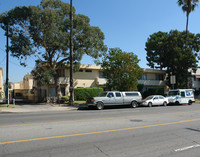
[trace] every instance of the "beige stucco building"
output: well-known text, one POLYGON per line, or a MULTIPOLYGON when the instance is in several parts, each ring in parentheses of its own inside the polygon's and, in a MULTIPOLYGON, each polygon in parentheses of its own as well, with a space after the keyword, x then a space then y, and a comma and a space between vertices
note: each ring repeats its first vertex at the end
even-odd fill
POLYGON ((4 69, 0 68, 0 99, 4 97, 4 92, 3 79, 3 70, 4 69))
MULTIPOLYGON (((38 101, 47 101, 48 96, 49 97, 56 97, 56 92, 54 83, 54 79, 52 78, 49 85, 44 85, 41 87, 37 86, 36 81, 34 81, 33 77, 31 74, 27 74, 20 83, 14 83, 14 96, 19 98, 23 96, 23 99, 37 102, 38 101)), ((74 88, 98 87, 105 87, 106 81, 106 80, 103 75, 103 73, 101 69, 101 66, 95 65, 91 65, 83 64, 80 66, 80 70, 74 73, 74 88)), ((140 80, 138 80, 138 83, 144 85, 144 89, 146 90, 150 88, 161 88, 166 93, 167 89, 165 78, 166 74, 165 71, 160 70, 148 69, 143 69, 144 73, 140 80)), ((66 69, 63 68, 59 69, 59 78, 61 89, 62 95, 69 95, 69 69, 66 69)))

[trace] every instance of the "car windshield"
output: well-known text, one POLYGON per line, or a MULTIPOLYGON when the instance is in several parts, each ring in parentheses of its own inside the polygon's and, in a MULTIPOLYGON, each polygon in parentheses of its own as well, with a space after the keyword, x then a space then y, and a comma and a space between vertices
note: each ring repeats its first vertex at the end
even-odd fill
POLYGON ((149 96, 145 99, 148 100, 149 100, 153 98, 153 96, 149 96))
POLYGON ((179 95, 179 92, 177 91, 169 91, 168 96, 174 96, 179 95))

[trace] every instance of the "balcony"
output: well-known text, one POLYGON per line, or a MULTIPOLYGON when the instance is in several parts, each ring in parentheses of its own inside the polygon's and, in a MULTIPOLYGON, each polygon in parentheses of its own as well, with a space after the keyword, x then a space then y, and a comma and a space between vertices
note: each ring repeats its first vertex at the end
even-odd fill
POLYGON ((138 84, 144 84, 146 86, 166 86, 166 81, 158 80, 138 80, 138 84))
MULTIPOLYGON (((69 77, 59 77, 60 84, 69 84, 69 77)), ((50 80, 50 84, 54 84, 55 82, 53 78, 50 80)))
POLYGON ((99 83, 99 85, 105 85, 107 81, 105 78, 98 78, 97 76, 96 81, 96 83, 99 83))

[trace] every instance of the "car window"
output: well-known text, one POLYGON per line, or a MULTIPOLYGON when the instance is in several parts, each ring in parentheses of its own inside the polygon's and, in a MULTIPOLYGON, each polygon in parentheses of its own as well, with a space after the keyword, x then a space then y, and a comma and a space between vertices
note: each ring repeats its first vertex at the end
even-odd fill
POLYGON ((183 90, 181 93, 181 97, 185 97, 185 92, 183 90))
POLYGON ((139 96, 139 94, 137 93, 125 93, 126 96, 139 96))
POLYGON ((153 96, 148 96, 148 97, 144 99, 149 100, 153 98, 153 96))
POLYGON ((154 97, 154 100, 158 100, 158 97, 154 97))
POLYGON ((160 96, 159 95, 159 99, 164 99, 164 97, 160 96))
POLYGON ((114 97, 114 94, 112 93, 108 93, 107 97, 114 97))
POLYGON ((121 97, 121 93, 115 93, 116 97, 121 97))

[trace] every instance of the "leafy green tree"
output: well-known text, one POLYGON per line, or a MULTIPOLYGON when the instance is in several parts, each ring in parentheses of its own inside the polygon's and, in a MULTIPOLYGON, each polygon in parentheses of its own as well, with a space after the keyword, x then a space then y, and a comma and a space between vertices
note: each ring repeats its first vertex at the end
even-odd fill
MULTIPOLYGON (((69 47, 70 25, 70 21, 69 17, 70 13, 70 5, 59 0, 41 0, 40 6, 17 7, 11 10, 0 15, 0 25, 5 31, 8 24, 9 28, 9 34, 11 34, 11 44, 10 48, 11 52, 14 57, 18 57, 22 65, 26 65, 26 60, 28 56, 33 56, 37 57, 36 65, 38 65, 33 73, 34 77, 43 84, 49 82, 51 77, 53 76, 56 87, 56 92, 58 100, 61 98, 61 92, 58 71, 59 68, 69 63, 69 47), (38 66, 43 65, 45 66, 38 66)), ((96 59, 104 54, 107 50, 107 48, 104 44, 104 35, 102 31, 98 28, 90 25, 90 20, 87 16, 79 14, 75 14, 75 9, 73 8, 73 53, 74 58, 73 63, 75 64, 80 62, 84 53, 96 59)))
MULTIPOLYGON (((162 69, 162 68, 166 69, 168 76, 168 82, 171 75, 175 75, 176 77, 176 83, 175 88, 187 88, 188 86, 188 77, 191 76, 190 72, 187 70, 191 69, 195 71, 197 67, 197 53, 199 52, 200 44, 200 37, 198 33, 197 35, 190 33, 188 35, 188 46, 189 47, 185 48, 185 43, 184 41, 186 34, 185 32, 180 32, 176 30, 173 30, 168 33, 162 32, 158 32, 153 34, 147 39, 146 46, 145 50, 147 51, 147 57, 148 65, 152 68, 158 68, 162 69)), ((170 82, 169 81, 169 86, 170 86, 170 82)))
POLYGON ((109 54, 103 58, 101 65, 103 69, 103 73, 105 77, 107 80, 107 88, 110 90, 115 90, 126 91, 133 90, 137 89, 137 82, 140 77, 141 76, 143 71, 142 70, 139 66, 138 64, 140 60, 137 57, 133 52, 128 52, 130 53, 124 52, 118 48, 112 48, 110 49, 109 50, 109 54))
POLYGON ((187 44, 188 29, 189 14, 193 11, 194 11, 195 7, 199 6, 198 5, 199 0, 179 0, 177 1, 178 5, 182 7, 183 12, 186 12, 186 18, 187 16, 186 25, 186 42, 187 44))

